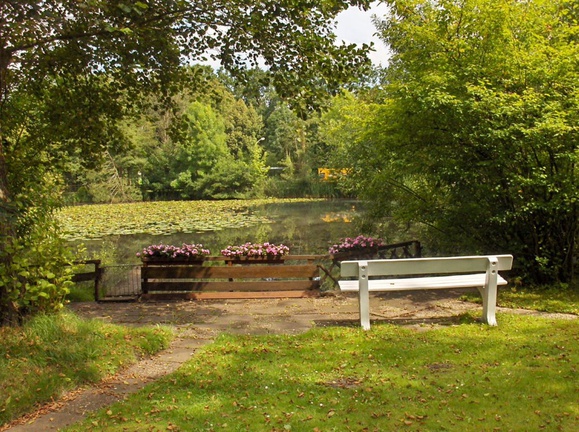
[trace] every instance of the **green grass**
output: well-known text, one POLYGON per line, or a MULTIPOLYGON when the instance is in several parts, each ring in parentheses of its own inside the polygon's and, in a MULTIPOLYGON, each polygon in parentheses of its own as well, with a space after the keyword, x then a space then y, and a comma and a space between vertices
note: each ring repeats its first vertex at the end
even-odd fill
POLYGON ((369 333, 356 328, 315 329, 302 335, 249 337, 223 335, 213 344, 206 347, 176 372, 147 387, 127 400, 94 414, 84 422, 69 429, 73 431, 218 431, 392 431, 397 430, 420 431, 517 431, 546 430, 574 431, 579 429, 577 359, 579 320, 559 320, 500 313, 498 328, 479 324, 474 315, 466 314, 460 325, 420 331, 393 325, 374 325, 369 333))
POLYGON ((30 411, 37 405, 58 397, 63 392, 87 383, 97 382, 123 367, 135 362, 139 357, 154 353, 168 346, 171 336, 171 330, 161 327, 132 329, 105 323, 97 320, 84 320, 68 312, 55 315, 42 315, 34 317, 22 327, 17 328, 7 327, 0 327, 0 425, 30 411))
POLYGON ((70 292, 66 296, 66 300, 72 302, 95 302, 94 286, 94 282, 92 281, 90 282, 82 282, 76 283, 70 288, 70 292))
MULTIPOLYGON (((579 315, 579 289, 566 287, 534 287, 530 288, 503 288, 499 289, 497 301, 498 306, 510 308, 519 308, 554 313, 566 313, 579 315)), ((480 303, 482 303, 482 298, 475 291, 475 293, 462 296, 464 300, 480 303)))

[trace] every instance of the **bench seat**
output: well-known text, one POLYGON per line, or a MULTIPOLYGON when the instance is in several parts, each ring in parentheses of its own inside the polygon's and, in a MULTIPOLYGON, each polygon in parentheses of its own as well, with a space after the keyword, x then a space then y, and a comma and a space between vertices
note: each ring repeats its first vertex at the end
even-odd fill
MULTIPOLYGON (((385 279, 376 280, 370 279, 368 282, 368 288, 369 292, 418 290, 431 289, 446 289, 480 287, 484 287, 486 280, 486 273, 473 274, 411 278, 385 279)), ((339 280, 340 290, 344 292, 359 292, 359 284, 358 280, 339 280)), ((507 281, 498 274, 497 281, 497 285, 506 285, 507 281)))

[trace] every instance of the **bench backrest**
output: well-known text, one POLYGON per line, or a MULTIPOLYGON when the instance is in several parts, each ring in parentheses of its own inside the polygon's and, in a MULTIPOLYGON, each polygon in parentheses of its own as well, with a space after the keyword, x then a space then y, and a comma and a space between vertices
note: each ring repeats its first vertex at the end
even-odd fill
POLYGON ((451 257, 425 258, 395 259, 348 261, 341 262, 341 277, 359 277, 359 265, 367 265, 368 277, 377 276, 413 275, 426 274, 462 273, 477 272, 485 272, 489 265, 489 259, 497 258, 497 271, 512 269, 513 255, 496 255, 494 256, 473 256, 451 257))

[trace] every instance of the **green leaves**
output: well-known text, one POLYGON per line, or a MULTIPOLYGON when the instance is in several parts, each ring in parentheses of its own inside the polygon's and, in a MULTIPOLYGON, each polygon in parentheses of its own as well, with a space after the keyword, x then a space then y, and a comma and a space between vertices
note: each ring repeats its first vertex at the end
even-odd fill
POLYGON ((569 6, 567 1, 497 2, 486 0, 448 1, 390 0, 393 13, 378 26, 385 41, 391 45, 394 55, 387 73, 386 96, 383 109, 373 121, 374 127, 360 140, 369 151, 360 151, 359 166, 380 166, 380 172, 360 171, 367 197, 403 221, 419 221, 428 226, 429 244, 440 253, 508 251, 514 253, 527 278, 535 283, 571 279, 578 215, 579 179, 575 164, 579 133, 575 126, 579 118, 579 97, 570 89, 579 85, 578 69, 569 67, 568 59, 579 56, 579 46, 571 36, 575 31, 566 19, 569 6))
POLYGON ((52 223, 39 224, 27 237, 18 240, 12 239, 0 253, 0 285, 3 289, 3 295, 0 299, 0 325, 19 317, 10 316, 6 311, 13 309, 16 315, 41 312, 48 313, 58 311, 63 307, 64 299, 71 286, 72 269, 68 266, 71 258, 63 240, 59 236, 59 232, 52 223))
MULTIPOLYGON (((220 3, 188 0, 106 1, 47 0, 42 2, 24 0, 3 2, 0 23, 0 201, 1 236, 14 236, 15 243, 31 246, 39 228, 59 202, 60 174, 71 160, 78 165, 93 167, 104 157, 113 155, 128 143, 120 128, 121 121, 146 109, 154 103, 166 107, 174 107, 172 96, 188 84, 193 88, 204 82, 202 77, 188 75, 184 66, 211 57, 237 76, 250 64, 265 64, 270 70, 272 81, 283 95, 304 112, 319 108, 323 100, 356 75, 358 69, 368 65, 367 47, 357 48, 353 45, 335 46, 332 31, 336 14, 351 4, 368 7, 368 0, 326 0, 320 3, 307 0, 265 0, 249 3, 245 0, 235 0, 220 3)), ((206 189, 216 198, 224 198, 232 184, 238 184, 235 194, 244 194, 252 180, 263 180, 261 157, 252 148, 252 156, 237 165, 235 154, 200 169, 199 180, 185 169, 179 171, 177 186, 189 187, 195 192, 206 189), (227 184, 218 182, 227 173, 227 184)), ((125 198, 143 190, 116 180, 109 188, 102 187, 100 192, 117 192, 125 198)), ((211 145, 226 139, 217 132, 212 139, 193 140, 195 145, 203 141, 209 153, 219 149, 211 145)), ((0 321, 9 295, 2 290, 0 294, 0 321)), ((182 230, 205 229, 204 223, 192 223, 182 230)), ((32 276, 21 276, 26 282, 15 279, 14 284, 34 283, 32 276)), ((7 256, 3 241, 0 245, 0 258, 7 256)), ((12 277, 11 262, 7 258, 7 271, 12 277)), ((190 152, 185 156, 193 160, 198 154, 190 152)), ((114 162, 109 168, 118 179, 114 162)), ((208 154, 202 154, 203 163, 210 159, 208 154)), ((156 231, 171 231, 165 225, 156 231)), ((161 172, 167 167, 159 164, 161 172)))

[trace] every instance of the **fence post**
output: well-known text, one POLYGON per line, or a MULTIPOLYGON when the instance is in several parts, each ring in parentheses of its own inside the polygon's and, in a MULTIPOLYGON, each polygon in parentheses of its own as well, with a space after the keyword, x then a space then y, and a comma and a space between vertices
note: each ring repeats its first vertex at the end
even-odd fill
POLYGON ((95 301, 99 302, 99 292, 100 284, 102 276, 103 269, 100 267, 101 261, 102 260, 96 260, 94 261, 95 269, 95 282, 94 287, 95 301))

